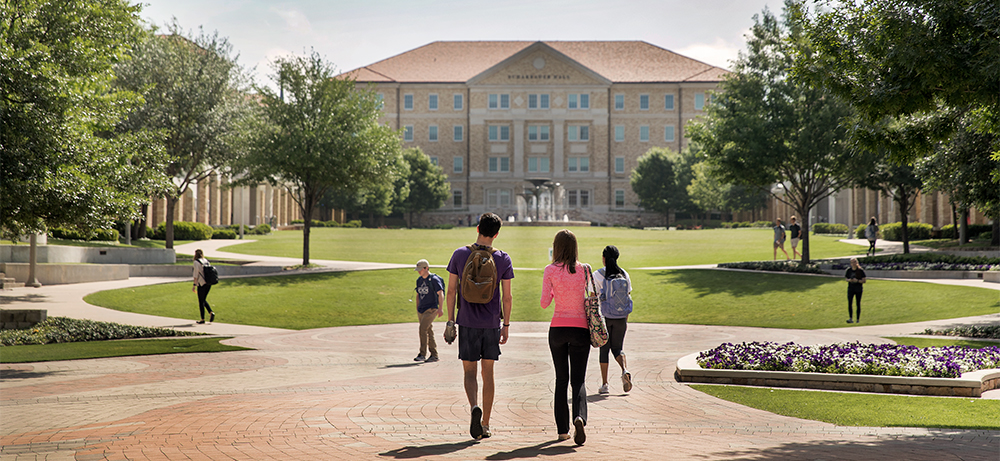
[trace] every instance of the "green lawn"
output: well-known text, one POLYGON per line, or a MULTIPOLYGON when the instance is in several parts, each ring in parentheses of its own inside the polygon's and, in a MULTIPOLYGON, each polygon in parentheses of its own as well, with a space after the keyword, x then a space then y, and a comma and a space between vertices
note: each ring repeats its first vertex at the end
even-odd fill
POLYGON ((702 385, 690 385, 695 389, 716 397, 750 407, 786 416, 826 422, 843 426, 878 427, 914 427, 1000 430, 1000 401, 970 398, 952 398, 812 391, 750 387, 702 385))
POLYGON ((10 346, 0 347, 0 363, 15 363, 38 362, 113 357, 181 353, 216 352, 250 350, 246 348, 219 344, 221 340, 231 338, 219 337, 201 338, 187 337, 186 338, 148 339, 79 342, 33 345, 10 346))
POLYGON ((995 346, 1000 346, 1000 342, 994 341, 981 341, 954 339, 928 338, 902 337, 885 337, 888 339, 895 341, 897 344, 915 346, 923 348, 930 347, 959 346, 969 348, 981 348, 995 346))
MULTIPOLYGON (((770 229, 722 229, 691 231, 651 231, 622 228, 590 227, 573 227, 580 246, 580 260, 600 267, 601 253, 605 245, 615 244, 621 252, 620 264, 625 268, 670 266, 773 259, 770 229)), ((315 228, 311 232, 310 253, 311 259, 383 262, 390 263, 413 263, 422 258, 428 259, 432 265, 446 265, 455 248, 472 243, 476 236, 475 228, 458 228, 447 230, 415 229, 381 229, 315 228)), ((511 255, 515 267, 542 268, 549 262, 549 249, 558 227, 503 227, 494 245, 511 255)), ((225 247, 222 251, 246 254, 302 258, 302 231, 276 231, 272 235, 247 237, 257 241, 225 247)), ((811 259, 864 254, 865 247, 837 242, 840 237, 811 235, 811 259)), ((791 254, 790 244, 785 248, 791 254)))
MULTIPOLYGON (((699 324, 811 329, 846 327, 846 284, 838 277, 700 270, 634 270, 630 272, 633 280, 635 308, 630 320, 634 322, 699 324)), ((409 301, 417 275, 411 269, 387 270, 228 279, 213 287, 209 299, 221 322, 294 329, 408 322, 416 321, 415 304, 409 301)), ((994 290, 910 282, 873 280, 865 286, 863 324, 899 323, 995 313, 1000 310, 1000 302, 994 290)), ((84 299, 92 304, 124 311, 180 318, 195 319, 198 313, 196 296, 187 282, 112 290, 91 294, 84 299)), ((549 321, 553 311, 539 308, 542 272, 537 270, 516 270, 512 288, 514 297, 512 321, 549 321)), ((448 275, 444 269, 433 269, 447 281, 448 275)))

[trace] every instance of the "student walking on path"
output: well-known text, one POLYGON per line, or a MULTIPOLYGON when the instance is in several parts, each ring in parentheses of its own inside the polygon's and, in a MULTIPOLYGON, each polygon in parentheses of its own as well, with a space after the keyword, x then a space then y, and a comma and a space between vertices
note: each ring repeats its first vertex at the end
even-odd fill
POLYGON ((587 421, 587 397, 585 385, 587 363, 591 346, 587 315, 584 305, 585 288, 590 267, 578 261, 578 247, 576 237, 570 230, 560 230, 553 240, 553 262, 544 268, 540 305, 544 310, 555 298, 555 306, 548 334, 549 346, 555 370, 554 410, 559 440, 569 439, 570 413, 567 403, 567 387, 572 385, 572 416, 575 429, 574 442, 581 446, 586 440, 584 428, 587 421))
POLYGON ((774 240, 773 244, 774 252, 774 261, 776 258, 777 251, 779 247, 786 257, 786 260, 790 260, 786 250, 785 251, 784 245, 786 237, 785 228, 782 224, 781 218, 776 220, 776 224, 773 229, 774 231, 774 240))
POLYGON ((801 237, 801 226, 797 222, 796 216, 790 216, 790 225, 788 229, 790 234, 791 244, 793 251, 792 258, 801 258, 801 253, 798 252, 797 247, 801 237))
POLYGON ((210 291, 211 287, 205 277, 205 267, 210 265, 209 261, 205 258, 202 250, 197 248, 193 260, 193 273, 194 285, 192 291, 197 293, 200 313, 200 320, 195 323, 200 324, 205 324, 205 314, 207 309, 210 316, 209 322, 214 322, 215 314, 207 301, 207 297, 210 291))
POLYGON ((875 256, 875 247, 878 235, 879 227, 876 218, 873 216, 868 224, 865 229, 865 236, 869 243, 869 247, 866 252, 866 256, 875 256))
POLYGON ((493 213, 485 213, 480 217, 477 229, 478 235, 475 244, 456 249, 448 265, 449 279, 447 286, 448 328, 458 325, 459 356, 463 364, 465 390, 472 409, 472 420, 470 426, 470 434, 475 440, 493 435, 489 427, 494 398, 494 364, 501 354, 500 346, 508 341, 512 303, 511 282, 514 276, 510 255, 491 247, 502 225, 500 217, 493 213), (478 365, 482 361, 483 407, 478 406, 478 365), (486 297, 482 302, 469 301, 469 297, 479 301, 479 296, 486 297), (457 320, 455 316, 456 302, 459 307, 457 320))
POLYGON ((863 291, 863 286, 866 281, 866 275, 864 271, 860 266, 857 257, 850 260, 851 267, 846 270, 845 277, 848 283, 848 289, 847 293, 848 299, 848 307, 849 317, 846 323, 860 323, 861 306, 861 302, 863 291), (855 318, 852 308, 852 300, 856 298, 857 308, 857 314, 855 318))
POLYGON ((439 358, 433 333, 433 322, 436 317, 443 317, 443 311, 440 307, 444 305, 445 298, 444 293, 444 282, 441 277, 429 271, 429 262, 425 259, 421 259, 416 264, 415 270, 420 274, 416 281, 417 307, 419 326, 419 352, 414 361, 437 362, 439 358), (429 346, 430 357, 426 355, 429 346))
POLYGON ((626 356, 622 349, 625 335, 627 330, 628 316, 632 311, 633 303, 630 295, 632 288, 628 273, 618 265, 619 251, 614 245, 608 245, 603 249, 602 260, 604 266, 593 274, 596 286, 600 292, 601 312, 604 317, 609 336, 609 341, 601 347, 599 359, 602 379, 602 384, 599 390, 600 394, 609 394, 608 381, 609 355, 613 355, 622 370, 621 380, 624 392, 629 392, 632 387, 631 375, 627 369, 626 356))

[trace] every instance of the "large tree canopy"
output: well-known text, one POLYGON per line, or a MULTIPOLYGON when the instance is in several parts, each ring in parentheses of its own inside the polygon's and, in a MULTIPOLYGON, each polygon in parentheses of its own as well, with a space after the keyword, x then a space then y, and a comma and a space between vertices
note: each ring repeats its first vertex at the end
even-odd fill
POLYGON ((246 146, 250 101, 246 93, 246 80, 227 40, 217 34, 185 34, 176 23, 172 23, 165 34, 157 35, 155 30, 148 32, 130 60, 117 67, 118 87, 145 94, 145 104, 131 113, 121 128, 128 131, 156 130, 162 133, 164 147, 171 159, 165 173, 174 181, 167 192, 166 248, 172 248, 174 211, 177 200, 193 184, 224 168, 234 160, 246 146))
POLYGON ((398 175, 396 168, 401 147, 400 137, 391 129, 378 123, 382 105, 374 91, 358 88, 354 80, 336 76, 333 66, 314 52, 304 57, 279 58, 273 64, 273 81, 281 90, 280 94, 267 87, 259 87, 265 123, 257 129, 258 137, 253 148, 240 165, 240 170, 246 175, 240 182, 267 181, 275 185, 287 187, 304 217, 303 265, 309 265, 309 247, 312 211, 329 190, 343 187, 373 190, 381 184, 391 184, 398 175))
MULTIPOLYGON (((689 128, 690 137, 700 145, 704 157, 722 181, 770 191, 775 183, 784 187, 774 189, 776 198, 792 206, 801 217, 803 227, 809 229, 808 212, 824 198, 853 183, 862 167, 846 142, 847 132, 843 122, 851 113, 850 106, 823 89, 793 80, 789 76, 795 52, 808 47, 796 26, 786 19, 784 26, 766 9, 761 16, 755 16, 755 24, 748 39, 748 52, 740 54, 733 72, 720 85, 720 95, 706 110, 708 114, 689 128)), ((803 262, 809 261, 809 241, 807 231, 803 236, 803 262)))
POLYGON ((49 1, 7 0, 0 2, 0 184, 0 227, 8 238, 49 226, 74 225, 85 230, 111 227, 113 220, 135 217, 139 205, 162 186, 163 159, 150 133, 114 134, 115 124, 140 100, 135 93, 112 88, 113 66, 124 61, 141 34, 139 7, 122 0, 77 0, 49 1))
POLYGON ((403 151, 403 157, 408 166, 405 178, 408 193, 395 202, 395 211, 406 213, 408 226, 413 227, 413 213, 439 209, 449 197, 450 188, 446 175, 439 166, 433 164, 428 156, 420 148, 411 148, 403 151))

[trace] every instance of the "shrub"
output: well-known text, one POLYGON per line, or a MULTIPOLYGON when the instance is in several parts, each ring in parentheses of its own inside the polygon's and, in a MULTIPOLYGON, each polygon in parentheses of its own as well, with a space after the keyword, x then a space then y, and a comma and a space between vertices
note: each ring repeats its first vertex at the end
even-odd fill
POLYGON ((748 222, 722 222, 721 225, 724 228, 734 228, 732 229, 741 228, 747 228, 752 227, 752 223, 748 222))
POLYGON ((966 326, 955 327, 943 330, 937 330, 927 329, 921 334, 926 335, 960 336, 960 337, 981 338, 1000 339, 1000 325, 970 325, 966 326))
POLYGON ((57 228, 49 229, 48 235, 54 239, 75 240, 92 241, 90 240, 105 241, 112 241, 117 242, 119 235, 118 231, 114 229, 81 230, 68 228, 57 228))
POLYGON ((49 317, 44 321, 28 329, 0 331, 0 346, 60 343, 120 339, 147 338, 174 336, 187 336, 202 335, 199 333, 178 331, 170 329, 132 326, 112 323, 61 317, 49 317))
MULTIPOLYGON (((991 237, 992 233, 992 226, 988 224, 983 225, 971 224, 968 227, 968 238, 973 239, 980 239, 983 233, 988 233, 991 237)), ((958 238, 956 226, 952 225, 941 226, 941 237, 948 239, 956 239, 958 238)))
POLYGON ((751 227, 758 228, 770 228, 774 227, 774 223, 773 223, 769 221, 755 221, 751 226, 751 227))
POLYGON ((291 221, 291 224, 303 224, 304 222, 304 220, 300 219, 296 219, 291 221))
POLYGON ((818 234, 848 234, 849 232, 847 225, 838 223, 815 223, 812 227, 813 233, 818 234))
MULTIPOLYGON (((194 222, 186 222, 174 221, 174 240, 208 240, 212 238, 213 232, 212 227, 206 224, 194 222)), ((161 222, 157 227, 151 238, 157 240, 165 240, 165 236, 166 222, 161 222)))
POLYGON ((867 229, 867 224, 860 224, 856 227, 855 232, 855 238, 858 239, 864 239, 866 238, 865 233, 866 227, 867 229))
POLYGON ((1000 265, 1000 257, 963 256, 935 253, 913 253, 909 254, 896 254, 873 256, 862 259, 864 264, 873 263, 896 263, 911 262, 955 264, 984 265, 1000 265))
POLYGON ((751 261, 749 262, 719 263, 716 267, 723 268, 742 269, 746 270, 769 271, 782 272, 805 273, 828 274, 824 271, 816 264, 811 263, 806 265, 800 262, 778 261, 751 261))
POLYGON ((341 227, 350 228, 358 228, 362 227, 362 222, 359 220, 351 220, 346 223, 342 224, 341 227))
POLYGON ((215 229, 212 234, 212 239, 237 239, 237 233, 232 230, 228 229, 215 229))
MULTIPOLYGON (((439 224, 434 226, 433 225, 432 229, 443 229, 447 230, 448 229, 452 229, 456 227, 454 224, 439 224)), ((628 227, 626 226, 621 226, 617 225, 614 227, 628 227)))
POLYGON ((249 233, 253 235, 266 235, 271 233, 271 228, 269 224, 263 223, 252 228, 249 233))
MULTIPOLYGON (((932 225, 923 223, 908 223, 908 233, 909 240, 925 240, 931 238, 932 225)), ((894 241, 902 241, 902 224, 897 222, 895 223, 890 223, 880 226, 880 232, 885 240, 894 241)))

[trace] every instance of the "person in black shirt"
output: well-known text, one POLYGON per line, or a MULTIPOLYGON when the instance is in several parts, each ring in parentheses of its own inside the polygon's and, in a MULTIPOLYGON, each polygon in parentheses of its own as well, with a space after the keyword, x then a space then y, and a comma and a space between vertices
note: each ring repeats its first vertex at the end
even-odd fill
POLYGON ((796 256, 801 259, 802 256, 800 252, 798 252, 797 248, 801 235, 801 226, 798 224, 795 216, 791 216, 789 229, 791 242, 791 246, 793 250, 793 254, 792 258, 794 259, 796 256))
POLYGON ((862 268, 860 268, 857 258, 850 259, 851 268, 847 269, 845 276, 848 283, 848 307, 849 317, 846 323, 860 323, 861 305, 861 300, 863 292, 863 285, 866 281, 866 275, 862 268), (852 301, 855 297, 857 302, 857 317, 853 316, 852 301))

